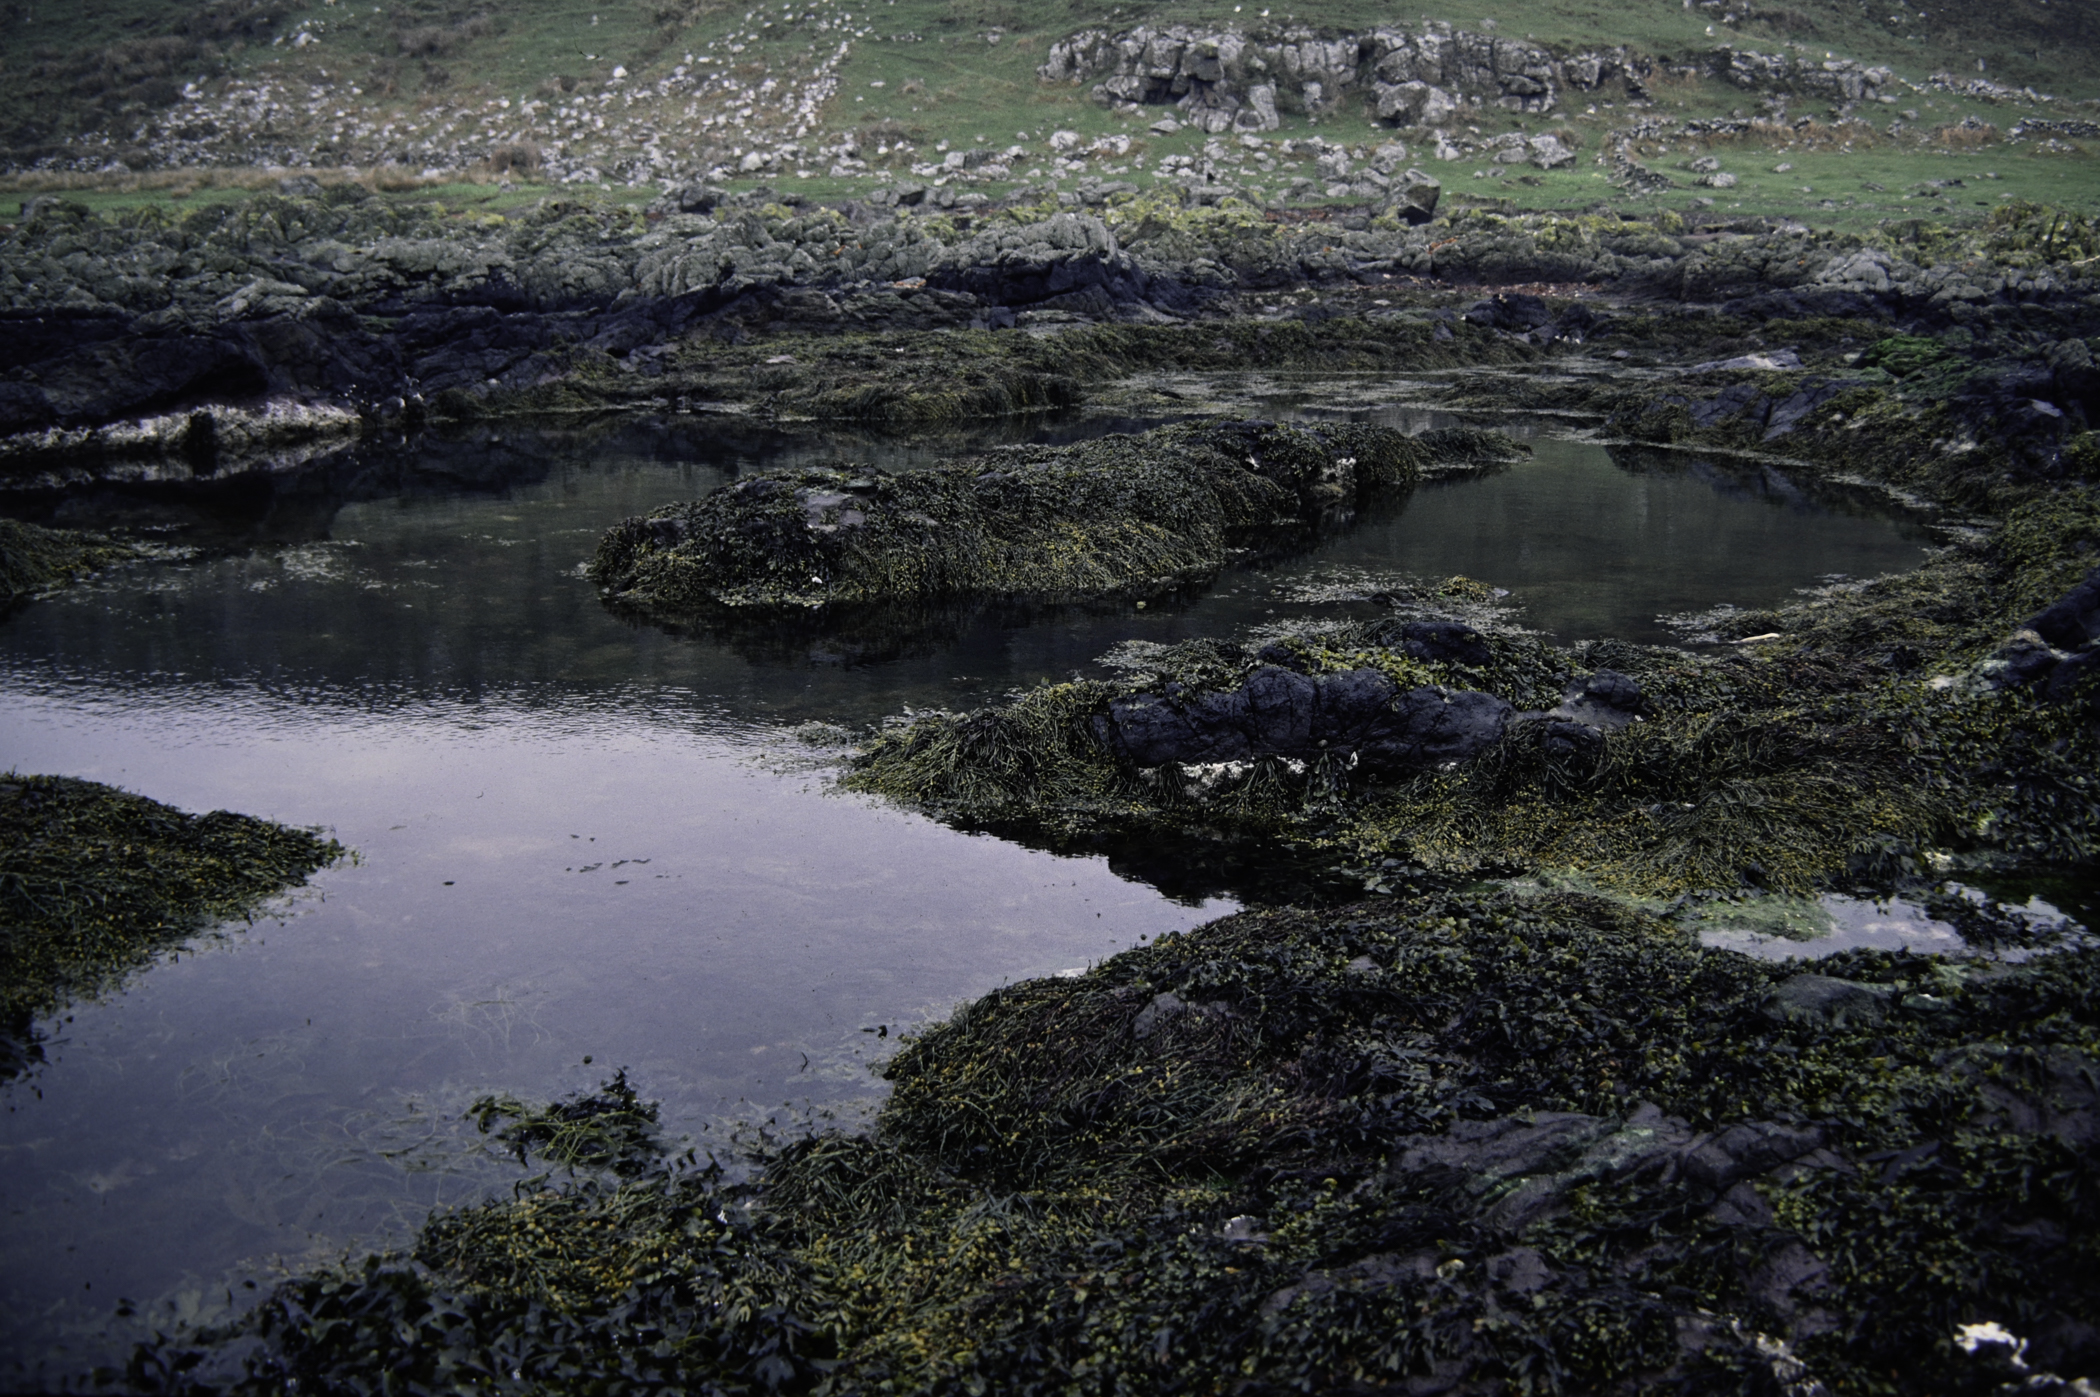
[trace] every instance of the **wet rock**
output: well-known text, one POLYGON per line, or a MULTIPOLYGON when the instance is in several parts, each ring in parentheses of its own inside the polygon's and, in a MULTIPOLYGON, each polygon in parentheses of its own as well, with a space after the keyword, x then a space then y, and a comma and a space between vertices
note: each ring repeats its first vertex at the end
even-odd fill
POLYGON ((2043 694, 2051 702, 2070 701, 2082 695, 2089 709, 2100 708, 2100 668, 2100 647, 2092 647, 2066 658, 2050 671, 2043 694))
POLYGON ((1548 740, 1556 740, 1551 733, 1558 733, 1558 739, 1585 750, 1595 747, 1592 738, 1559 730, 1572 727, 1590 730, 1592 734, 1622 729, 1642 715, 1646 699, 1638 683, 1624 674, 1608 669, 1603 669, 1567 688, 1561 705, 1544 714, 1528 715, 1549 720, 1553 723, 1548 740))
POLYGON ((2096 568, 2061 598, 2027 620, 2025 628, 2050 645, 2067 650, 2074 650, 2100 639, 2100 568, 2096 568))
POLYGON ((1825 1143, 1829 1133, 1820 1126, 1756 1122, 1732 1126, 1702 1139, 1684 1154, 1681 1166, 1685 1176, 1719 1196, 1746 1179, 1760 1176, 1812 1153, 1825 1143))
POLYGON ((1988 658, 1979 668, 1979 675, 1994 688, 2019 688, 2047 679, 2067 657, 2049 644, 2031 628, 2018 632, 1988 658))
POLYGON ((1544 1289, 1554 1281, 1555 1274, 1540 1252, 1531 1247, 1518 1247, 1491 1257, 1486 1263, 1486 1274, 1499 1289, 1518 1296, 1527 1296, 1544 1289))
POLYGON ((1540 749, 1547 759, 1563 770, 1586 777, 1604 753, 1606 744, 1603 732, 1591 724, 1562 720, 1553 720, 1546 723, 1540 738, 1540 749))
POLYGON ((1796 392, 1774 406, 1768 416, 1764 440, 1775 440, 1792 432, 1811 414, 1854 385, 1854 383, 1810 378, 1796 392))
POLYGON ((1412 481, 1438 449, 1386 428, 1339 424, 1312 426, 1247 421, 1186 424, 1061 447, 1010 447, 982 459, 892 475, 874 472, 858 487, 853 473, 821 469, 757 475, 607 531, 592 567, 595 579, 626 605, 681 618, 714 606, 809 606, 972 594, 1068 599, 1151 593, 1216 571, 1239 546, 1267 546, 1315 530, 1331 511, 1346 512, 1364 492, 1412 481), (659 546, 658 520, 682 520, 679 544, 659 546))
POLYGON ((1488 664, 1492 656, 1485 638, 1471 626, 1455 621, 1420 621, 1408 623, 1402 628, 1400 648, 1412 658, 1428 662, 1447 662, 1476 667, 1488 664))
POLYGON ((1358 670, 1317 678, 1266 665, 1233 690, 1224 692, 1143 694, 1114 700, 1096 723, 1096 733, 1111 750, 1139 767, 1246 762, 1269 756, 1305 761, 1352 759, 1368 776, 1394 775, 1468 760, 1501 736, 1514 710, 1507 702, 1486 693, 1428 687, 1404 690, 1377 670, 1358 670))
POLYGON ((1875 1024, 1886 1018, 1893 994, 1885 987, 1811 973, 1793 976, 1776 987, 1761 1006, 1765 1016, 1777 1022, 1840 1027, 1850 1024, 1875 1024))

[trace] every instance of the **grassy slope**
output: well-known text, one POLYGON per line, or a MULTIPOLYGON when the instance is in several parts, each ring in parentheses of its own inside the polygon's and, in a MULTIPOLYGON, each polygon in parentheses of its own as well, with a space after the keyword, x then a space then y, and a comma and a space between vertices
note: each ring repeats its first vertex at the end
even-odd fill
MULTIPOLYGON (((1009 0, 819 0, 734 9, 716 0, 528 0, 491 9, 472 0, 282 4, 274 0, 224 0, 204 11, 159 0, 104 0, 66 7, 14 0, 0 34, 0 132, 18 147, 38 136, 136 126, 185 82, 277 79, 286 93, 326 92, 317 115, 287 112, 287 129, 304 138, 325 132, 337 111, 435 125, 475 103, 559 100, 560 88, 597 92, 621 66, 631 90, 701 57, 733 67, 747 83, 807 69, 849 32, 865 29, 838 70, 839 87, 806 143, 845 130, 909 132, 923 161, 938 142, 1041 145, 1054 129, 1136 135, 1145 161, 1201 151, 1205 138, 1186 131, 1162 138, 1145 129, 1158 112, 1132 120, 1093 107, 1082 88, 1040 84, 1033 74, 1049 43, 1079 27, 1170 20, 1252 26, 1291 19, 1345 29, 1399 20, 1390 9, 1355 0, 1268 11, 1211 0, 1153 5, 1020 6, 1009 0)), ((1659 55, 1688 56, 1722 44, 1886 63, 1913 81, 1939 71, 2025 84, 2069 98, 2100 98, 2100 22, 2064 0, 1935 5, 1929 26, 1910 7, 1853 0, 1803 9, 1685 5, 1673 0, 1466 0, 1439 18, 1572 47, 1627 43, 1659 55), (1724 21, 1737 8, 1763 17, 1724 21)), ((1907 214, 1924 201, 1901 197, 1927 180, 2000 175, 1985 187, 1952 192, 1961 210, 2014 196, 2091 208, 2100 198, 2088 157, 2023 151, 1931 152, 1886 143, 1864 151, 1719 151, 1741 185, 1713 195, 1719 208, 1853 223, 1907 214)), ((1462 163, 1435 167, 1453 191, 1535 208, 1583 206, 1615 194, 1588 158, 1572 170, 1543 174, 1462 163)), ((738 154, 754 133, 783 138, 786 116, 763 108, 703 132, 680 96, 644 107, 675 159, 709 148, 738 154)), ((1755 111, 1754 96, 1710 79, 1658 84, 1658 116, 1705 116, 1755 111)), ((1925 128, 1974 115, 2006 126, 2032 110, 1920 92, 1903 100, 1925 128)), ((822 200, 866 191, 870 178, 831 179, 823 159, 764 178, 822 200)), ((1573 102, 1552 121, 1580 134, 1590 155, 1627 111, 1573 102)), ((154 202, 190 194, 183 180, 107 180, 99 203, 154 202)), ((1353 145, 1391 138, 1355 111, 1324 121, 1316 134, 1353 145)), ((1247 168, 1235 175, 1279 194, 1292 176, 1311 173, 1309 156, 1267 174, 1247 168)), ((494 119, 536 139, 561 138, 543 110, 521 119, 506 112, 494 119)), ((1103 164, 1103 175, 1149 182, 1127 159, 1103 164)), ((452 202, 495 198, 494 191, 424 191, 452 202)), ((1282 137, 1315 134, 1302 118, 1288 118, 1282 137)), ((1498 112, 1487 133, 1524 124, 1498 112)), ((1656 161, 1666 171, 1690 155, 1687 149, 1656 161)), ((1884 126, 1898 107, 1870 111, 1884 126)))

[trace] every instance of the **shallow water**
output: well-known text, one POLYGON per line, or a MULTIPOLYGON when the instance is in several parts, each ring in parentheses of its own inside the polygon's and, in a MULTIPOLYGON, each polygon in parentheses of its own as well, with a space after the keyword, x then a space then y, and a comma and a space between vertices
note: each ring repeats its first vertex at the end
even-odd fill
MULTIPOLYGON (((1725 910, 1716 914, 1700 933, 1701 944, 1775 961, 1816 960, 1847 951, 1864 950, 1961 957, 1977 956, 2014 963, 2028 959, 2037 952, 2028 946, 1980 947, 1972 945, 1952 923, 1936 917, 1916 902, 1901 898, 1868 899, 1827 893, 1804 906, 1785 931, 1774 930, 1763 917, 1750 924, 1732 924, 1725 910)), ((2016 878, 2006 885, 2027 892, 2026 898, 2008 903, 2004 910, 2040 936, 2046 945, 2084 944, 2092 912, 2087 897, 2064 898, 2068 907, 2056 905, 2016 878)), ((1979 903, 1988 896, 1981 890, 1958 885, 1979 903)))
MULTIPOLYGON (((131 567, 27 608, 0 625, 0 763, 114 783, 190 809, 228 808, 333 830, 360 858, 323 873, 277 917, 173 957, 112 998, 45 1025, 47 1062, 0 1092, 0 1351, 65 1369, 108 1351, 107 1316, 122 1297, 160 1317, 211 1304, 231 1279, 404 1235, 431 1205, 482 1196, 519 1176, 458 1121, 483 1091, 541 1098, 594 1085, 618 1065, 703 1147, 737 1120, 863 1109, 878 1091, 867 1070, 897 1033, 1003 981, 1076 967, 1230 907, 1173 900, 1096 859, 1058 858, 831 792, 796 723, 868 723, 909 708, 983 703, 1018 685, 1086 672, 1117 643, 1221 634, 1290 617, 1375 614, 1370 596, 1400 575, 1468 575, 1506 589, 1530 626, 1561 636, 1662 637, 1658 613, 1773 602, 1829 573, 1867 574, 1915 564, 1930 538, 1913 524, 1804 495, 1779 475, 1674 460, 1628 470, 1595 446, 1540 440, 1533 461, 1382 504, 1310 553, 1236 573, 1180 604, 1036 614, 962 606, 849 635, 759 629, 682 637, 611 616, 576 570, 606 525, 773 459, 866 458, 863 444, 718 440, 687 426, 607 437, 504 435, 364 451, 286 478, 84 490, 39 514, 88 522, 125 518, 246 550, 193 563, 131 567)), ((890 450, 882 464, 908 469, 927 454, 890 450)))

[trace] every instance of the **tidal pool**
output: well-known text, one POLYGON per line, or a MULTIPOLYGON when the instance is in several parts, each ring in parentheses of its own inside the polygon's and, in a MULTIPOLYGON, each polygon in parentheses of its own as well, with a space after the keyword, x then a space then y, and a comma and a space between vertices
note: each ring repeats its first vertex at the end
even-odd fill
POLYGON ((0 764, 113 783, 196 811, 220 807, 330 829, 357 853, 267 918, 172 955, 117 995, 42 1024, 44 1062, 0 1089, 0 1353, 8 1364, 64 1373, 110 1357, 139 1326, 212 1309, 287 1266, 403 1238, 430 1207, 487 1196, 520 1176, 459 1120, 483 1092, 543 1098, 593 1086, 620 1066, 703 1151, 735 1127, 864 1111, 880 1092, 868 1070, 904 1030, 1004 981, 1066 970, 1231 909, 1198 887, 1171 898, 1100 859, 1055 857, 828 791, 821 742, 906 709, 986 703, 1018 685, 1088 673, 1118 644, 1230 633, 1291 618, 1372 614, 1394 579, 1464 574, 1506 590, 1523 623, 1560 637, 1666 638, 1658 614, 1777 601, 1832 574, 1863 576, 1914 565, 1933 540, 1920 524, 1802 491, 1775 470, 1656 455, 1616 462, 1601 447, 1541 439, 1530 462, 1386 501, 1306 553, 1233 572, 1178 604, 1035 612, 986 605, 933 610, 866 636, 748 626, 677 635, 609 614, 578 570, 605 526, 770 461, 842 458, 911 469, 931 453, 799 439, 728 440, 685 423, 598 435, 505 432, 359 450, 282 475, 177 485, 142 482, 13 495, 9 508, 59 522, 128 522, 235 552, 119 570, 0 622, 0 764))

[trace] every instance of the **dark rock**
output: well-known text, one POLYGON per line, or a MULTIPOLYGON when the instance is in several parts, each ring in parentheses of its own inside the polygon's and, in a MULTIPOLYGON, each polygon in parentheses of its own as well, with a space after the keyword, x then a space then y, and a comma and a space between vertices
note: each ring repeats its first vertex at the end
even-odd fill
POLYGON ((1555 720, 1555 727, 1578 725, 1602 731, 1617 731, 1641 716, 1645 698, 1637 682, 1618 671, 1604 669, 1567 688, 1561 706, 1545 714, 1532 716, 1555 720))
POLYGON ((1520 293, 1506 293, 1474 303, 1465 311, 1465 319, 1481 327, 1519 333, 1528 331, 1550 324, 1555 319, 1542 298, 1520 293))
POLYGON ((1419 621, 1407 624, 1402 631, 1402 650, 1412 658, 1427 662, 1448 662, 1474 667, 1484 666, 1490 662, 1491 653, 1483 636, 1471 626, 1455 621, 1419 621))
POLYGON ((1780 1316, 1793 1321, 1804 1302, 1829 1285, 1830 1265, 1814 1254, 1799 1239, 1789 1238, 1763 1257, 1746 1278, 1749 1293, 1780 1316))
POLYGON ((1257 671, 1237 690, 1199 694, 1142 695, 1114 700, 1097 729, 1110 748, 1139 766, 1236 762, 1271 756, 1308 760, 1354 755, 1363 771, 1372 775, 1410 772, 1468 759, 1500 737, 1513 711, 1507 702, 1487 693, 1427 687, 1404 691, 1377 670, 1357 670, 1315 679, 1270 664, 1257 671))
POLYGON ((1769 441, 1791 433, 1812 413, 1854 385, 1850 383, 1811 378, 1792 395, 1772 407, 1767 418, 1764 440, 1769 441))
POLYGON ((1586 769, 1602 755, 1606 744, 1605 736, 1598 728, 1583 723, 1557 720, 1549 722, 1541 738, 1541 750, 1548 759, 1563 767, 1578 767, 1586 769))
POLYGON ((1625 674, 1609 669, 1600 669, 1584 681, 1579 694, 1580 701, 1600 706, 1611 711, 1628 714, 1639 713, 1643 702, 1643 694, 1637 682, 1625 674))
POLYGON ((1885 1020, 1892 992, 1884 987, 1810 973, 1793 976, 1776 987, 1761 1006, 1765 1016, 1775 1021, 1842 1026, 1853 1023, 1874 1024, 1885 1020))
POLYGON ((1303 656, 1280 642, 1270 642, 1255 652, 1254 658, 1260 662, 1301 673, 1308 672, 1308 663, 1303 656))
POLYGON ((2076 650, 2100 638, 2100 568, 2095 568, 2078 584, 2062 597, 2029 619, 2024 626, 2050 645, 2065 650, 2076 650))
POLYGON ((1553 1281, 1554 1273, 1537 1250, 1529 1247, 1519 1247, 1490 1258, 1486 1263, 1487 1275, 1500 1288, 1514 1295, 1528 1295, 1543 1289, 1553 1281))
POLYGON ((1742 419, 1741 425, 1753 429, 1764 426, 1770 409, 1770 401, 1756 384, 1740 383, 1730 387, 1713 399, 1693 403, 1689 409, 1694 424, 1703 429, 1730 419, 1742 419))
POLYGON ((2100 706, 2100 688, 2093 687, 2095 681, 2100 679, 2100 647, 2094 647, 2065 659, 2050 671, 2042 695, 2051 702, 2069 701, 2080 693, 2084 694, 2089 707, 2100 706))
POLYGON ((1725 1193, 1742 1180, 1760 1175, 1801 1158, 1822 1146, 1828 1136, 1822 1128, 1760 1122, 1734 1126, 1703 1139, 1683 1157, 1682 1170, 1686 1177, 1717 1194, 1725 1193))
POLYGON ((2049 677, 2065 657, 2030 629, 2016 634, 1988 658, 1979 671, 1994 688, 2024 687, 2049 677))

